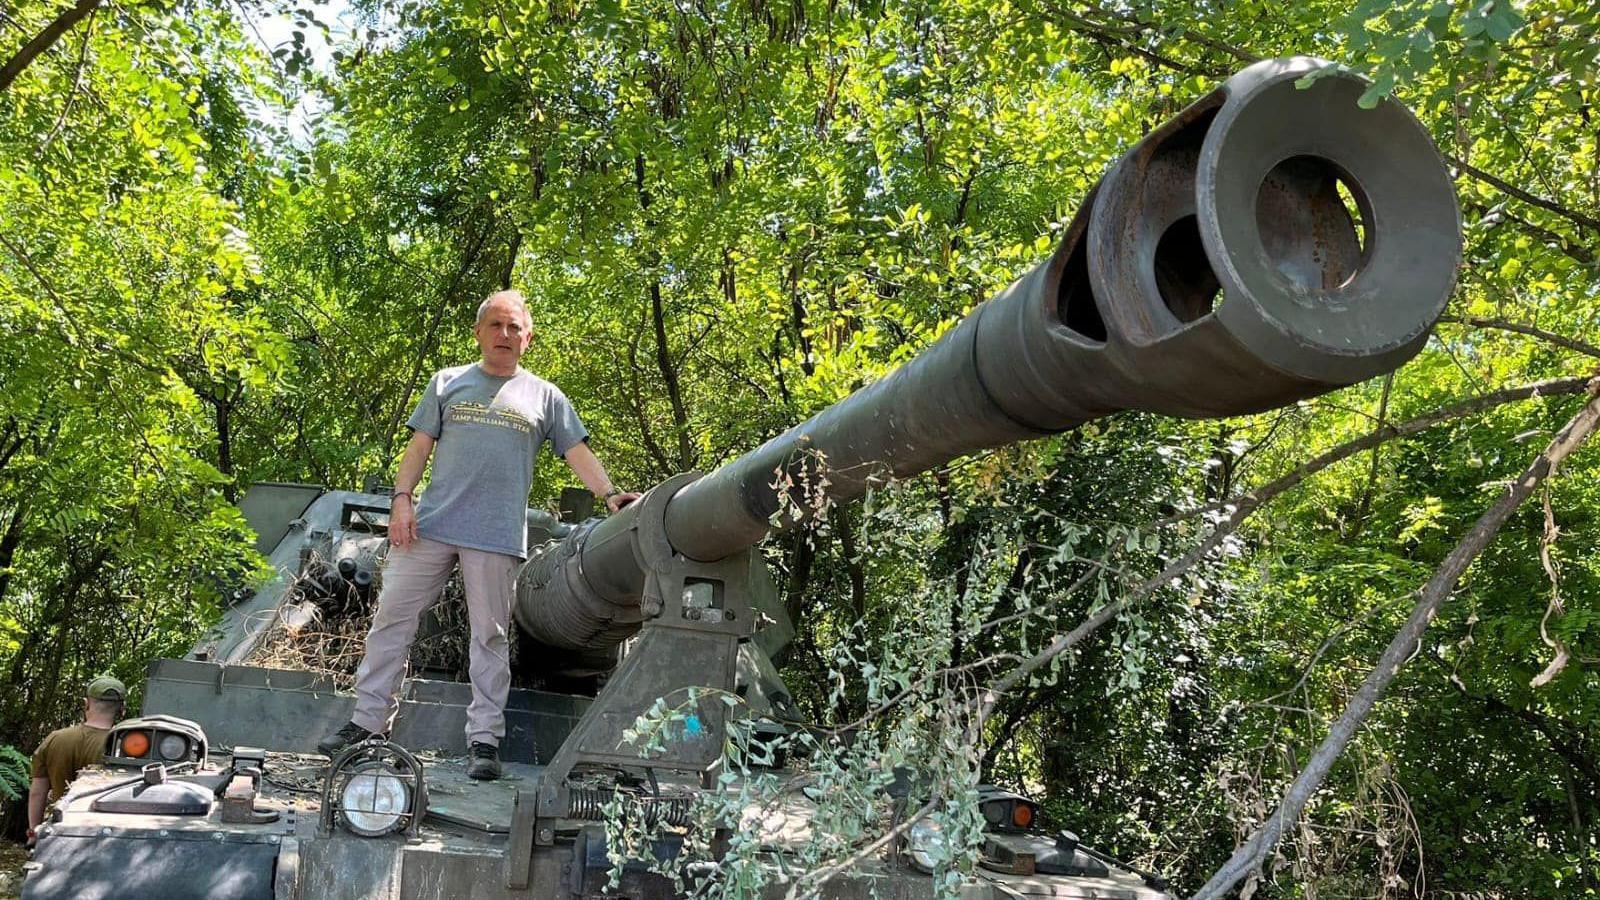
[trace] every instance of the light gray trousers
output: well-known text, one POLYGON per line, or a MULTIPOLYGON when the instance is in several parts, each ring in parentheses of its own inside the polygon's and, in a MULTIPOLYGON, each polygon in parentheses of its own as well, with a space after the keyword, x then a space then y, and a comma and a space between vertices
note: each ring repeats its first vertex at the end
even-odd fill
POLYGON ((366 642, 363 660, 356 674, 356 707, 351 721, 371 732, 388 733, 399 708, 398 693, 421 615, 438 600, 455 564, 460 563, 471 634, 469 669, 473 697, 467 711, 466 739, 497 746, 504 734, 504 709, 510 686, 508 629, 516 575, 522 561, 513 556, 453 546, 418 537, 407 549, 390 546, 385 566, 378 605, 366 642))

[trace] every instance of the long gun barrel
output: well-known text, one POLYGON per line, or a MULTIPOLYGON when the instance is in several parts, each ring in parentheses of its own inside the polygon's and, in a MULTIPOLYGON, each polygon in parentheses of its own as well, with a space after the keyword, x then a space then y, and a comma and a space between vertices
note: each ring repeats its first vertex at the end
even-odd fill
MULTIPOLYGON (((1136 144, 1095 186, 1053 256, 973 312, 914 360, 765 444, 686 486, 681 476, 651 491, 673 491, 664 501, 664 534, 673 554, 710 563, 755 545, 775 527, 792 523, 820 505, 851 501, 878 479, 918 474, 975 451, 1056 433, 1126 408, 1194 418, 1239 415, 1278 407, 1393 370, 1420 351, 1450 294, 1461 253, 1460 218, 1449 176, 1424 127, 1395 100, 1359 108, 1366 82, 1312 58, 1265 60, 1242 71, 1136 144)), ((639 628, 644 574, 634 538, 646 500, 535 553, 519 579, 516 619, 535 639, 555 647, 604 652, 639 628)))

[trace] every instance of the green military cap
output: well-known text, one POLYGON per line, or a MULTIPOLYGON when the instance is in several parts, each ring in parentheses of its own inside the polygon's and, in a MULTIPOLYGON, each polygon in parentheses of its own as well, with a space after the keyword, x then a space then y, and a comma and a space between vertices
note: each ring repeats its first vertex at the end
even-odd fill
POLYGON ((125 685, 119 680, 108 675, 102 675, 92 680, 87 687, 86 697, 96 700, 121 700, 125 699, 127 692, 125 685))

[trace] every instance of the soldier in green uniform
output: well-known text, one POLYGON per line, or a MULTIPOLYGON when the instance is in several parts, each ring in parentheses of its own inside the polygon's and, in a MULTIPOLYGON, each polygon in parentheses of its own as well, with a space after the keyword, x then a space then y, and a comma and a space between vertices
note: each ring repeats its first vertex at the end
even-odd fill
POLYGON ((48 804, 58 800, 81 768, 102 761, 106 751, 106 740, 111 728, 122 718, 126 689, 122 682, 110 676, 100 676, 91 681, 86 690, 83 723, 51 732, 41 743, 32 759, 32 776, 28 804, 28 844, 34 843, 35 830, 43 821, 48 804))

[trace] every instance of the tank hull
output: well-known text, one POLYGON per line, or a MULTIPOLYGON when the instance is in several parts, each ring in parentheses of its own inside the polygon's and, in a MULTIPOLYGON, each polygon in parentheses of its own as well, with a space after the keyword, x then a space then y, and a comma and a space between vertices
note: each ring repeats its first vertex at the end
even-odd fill
MULTIPOLYGON (((354 698, 297 671, 160 659, 151 668, 145 712, 184 715, 198 720, 215 747, 268 746, 257 810, 278 813, 275 821, 248 825, 225 822, 220 807, 203 816, 167 816, 96 812, 94 798, 138 773, 100 766, 83 771, 50 815, 23 884, 22 900, 217 900, 579 900, 600 895, 610 876, 600 822, 576 823, 547 846, 532 846, 526 888, 507 887, 518 795, 531 793, 545 768, 535 762, 538 745, 564 737, 588 700, 536 691, 515 691, 507 729, 528 739, 507 741, 506 777, 489 783, 467 779, 458 730, 437 724, 464 720, 465 684, 408 680, 395 736, 405 736, 424 761, 429 811, 416 834, 366 838, 323 823, 319 787, 327 761, 298 750, 317 736, 313 723, 340 722, 354 698)), ((1104 878, 1010 875, 982 870, 961 892, 974 900, 1028 897, 1158 899, 1168 896, 1119 871, 1104 878)), ((826 886, 820 896, 842 900, 934 898, 933 878, 893 859, 875 857, 826 886)), ((801 798, 769 817, 766 847, 777 873, 782 858, 807 840, 813 805, 801 798)), ((625 870, 622 895, 640 900, 678 897, 670 881, 635 863, 625 870)), ((773 879, 763 897, 781 898, 789 886, 773 879)), ((229 762, 226 751, 213 754, 210 768, 221 769, 229 762)))

